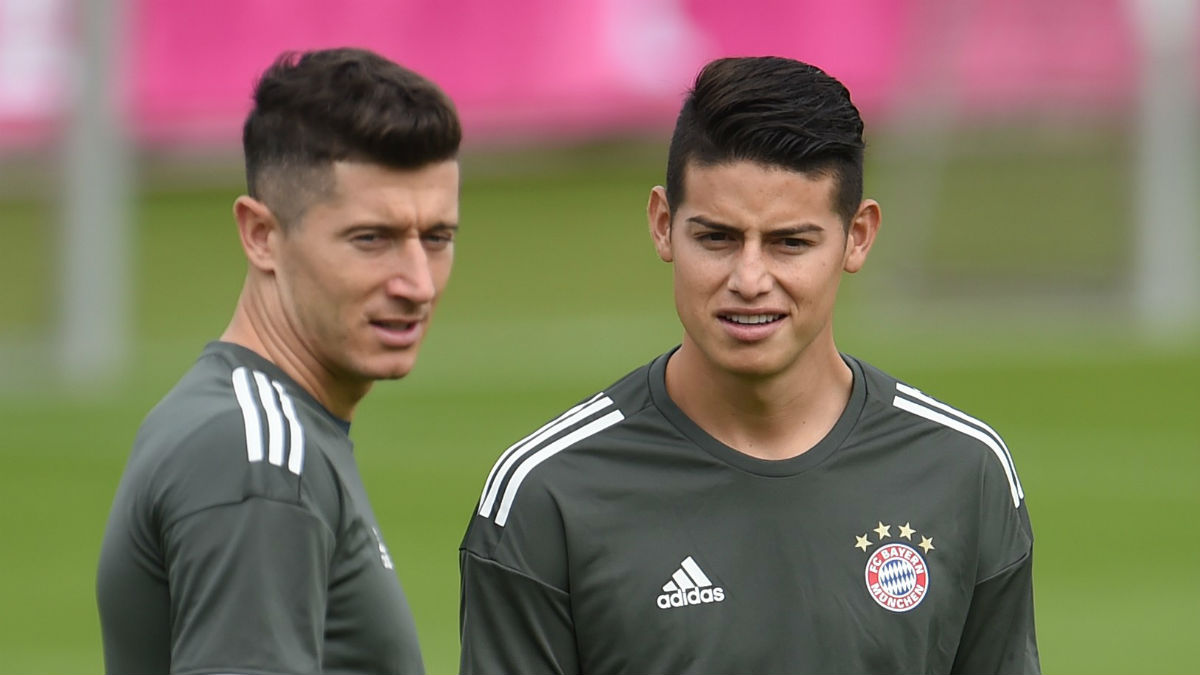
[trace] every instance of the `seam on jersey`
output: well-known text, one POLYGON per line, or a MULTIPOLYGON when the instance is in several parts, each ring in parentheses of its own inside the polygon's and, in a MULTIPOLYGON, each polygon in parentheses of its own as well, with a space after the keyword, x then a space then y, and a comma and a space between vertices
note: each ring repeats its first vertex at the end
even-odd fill
POLYGON ((976 582, 974 586, 978 586, 996 579, 1010 572, 1028 561, 1032 554, 1032 544, 1019 559, 1004 566, 997 571, 976 582))
POLYGON ((253 500, 260 500, 280 504, 291 507, 297 510, 320 523, 323 528, 336 538, 336 533, 319 517, 298 503, 260 495, 251 495, 236 501, 230 501, 209 505, 175 517, 169 522, 163 524, 161 528, 163 532, 177 525, 184 520, 213 509, 225 507, 242 505, 253 500))
POLYGON ((542 587, 569 597, 569 592, 558 588, 548 583, 536 578, 525 572, 499 562, 489 557, 485 557, 476 553, 465 547, 459 547, 461 552, 474 558, 480 562, 498 567, 505 571, 518 576, 542 587))

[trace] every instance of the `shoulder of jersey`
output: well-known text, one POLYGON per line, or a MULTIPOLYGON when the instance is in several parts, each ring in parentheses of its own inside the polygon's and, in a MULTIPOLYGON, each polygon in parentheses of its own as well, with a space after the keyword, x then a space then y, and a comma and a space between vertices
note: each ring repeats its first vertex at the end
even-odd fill
POLYGON ((137 442, 150 464, 154 482, 174 491, 183 501, 233 501, 258 496, 294 501, 299 500, 301 477, 308 478, 322 467, 321 457, 309 451, 313 416, 305 412, 283 382, 271 378, 267 373, 236 364, 231 368, 214 368, 190 373, 147 417, 137 442))
POLYGON ((574 447, 598 440, 628 418, 649 406, 650 397, 646 380, 646 367, 634 371, 604 390, 570 408, 504 450, 491 469, 485 482, 477 510, 479 516, 493 521, 495 525, 503 527, 508 523, 516 499, 523 487, 528 488, 531 474, 542 465, 574 447))
POLYGON ((988 424, 880 371, 872 366, 860 362, 868 381, 869 395, 904 419, 916 424, 928 425, 931 429, 951 432, 948 437, 965 452, 975 451, 983 454, 985 460, 992 461, 1003 472, 1014 507, 1018 506, 1025 497, 1009 449, 1002 437, 988 424))

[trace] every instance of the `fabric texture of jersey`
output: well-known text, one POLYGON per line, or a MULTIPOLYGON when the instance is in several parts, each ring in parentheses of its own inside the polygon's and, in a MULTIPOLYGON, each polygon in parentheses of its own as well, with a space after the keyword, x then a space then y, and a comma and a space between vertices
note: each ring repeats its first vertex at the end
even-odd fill
POLYGON ((949 673, 1019 673, 1040 671, 1033 619, 1032 534, 1021 487, 1004 441, 986 425, 851 357, 843 357, 853 372, 852 395, 841 417, 823 440, 802 455, 782 461, 758 460, 718 442, 682 413, 667 395, 664 376, 669 352, 567 412, 504 451, 489 474, 460 550, 462 673, 949 673))
POLYGON ((250 350, 226 342, 209 343, 193 367, 144 420, 116 494, 102 544, 96 585, 106 668, 108 673, 423 673, 414 622, 359 476, 347 423, 333 416, 280 369, 250 350))

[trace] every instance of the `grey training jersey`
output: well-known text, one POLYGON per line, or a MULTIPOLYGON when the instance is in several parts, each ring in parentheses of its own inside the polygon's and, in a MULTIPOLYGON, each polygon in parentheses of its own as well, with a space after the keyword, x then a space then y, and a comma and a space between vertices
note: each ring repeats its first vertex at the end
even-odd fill
POLYGON ((150 413, 140 429, 115 498, 102 545, 97 588, 107 673, 423 673, 412 616, 359 476, 346 423, 334 417, 277 367, 249 350, 226 342, 210 343, 190 371, 150 413))
POLYGON ((461 670, 470 673, 998 673, 1039 672, 1032 603, 1032 535, 1021 488, 1006 445, 989 427, 848 356, 854 380, 849 404, 831 432, 809 451, 792 459, 766 462, 735 451, 706 434, 669 399, 663 382, 668 353, 562 415, 504 452, 490 473, 462 545, 461 670))

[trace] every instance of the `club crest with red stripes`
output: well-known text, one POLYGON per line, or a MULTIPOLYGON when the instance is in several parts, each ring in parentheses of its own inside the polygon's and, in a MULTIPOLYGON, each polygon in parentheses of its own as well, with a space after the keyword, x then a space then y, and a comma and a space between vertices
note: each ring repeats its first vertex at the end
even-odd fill
POLYGON ((869 553, 864 572, 866 589, 874 601, 883 608, 895 612, 907 612, 918 606, 928 593, 930 586, 930 573, 925 558, 917 548, 923 549, 925 556, 935 549, 932 537, 922 536, 916 546, 898 540, 902 539, 912 542, 917 532, 907 521, 904 525, 889 525, 879 521, 877 527, 856 538, 855 547, 869 553), (892 527, 900 528, 895 541, 892 539, 892 527), (878 540, 872 543, 869 535, 873 532, 878 540))

